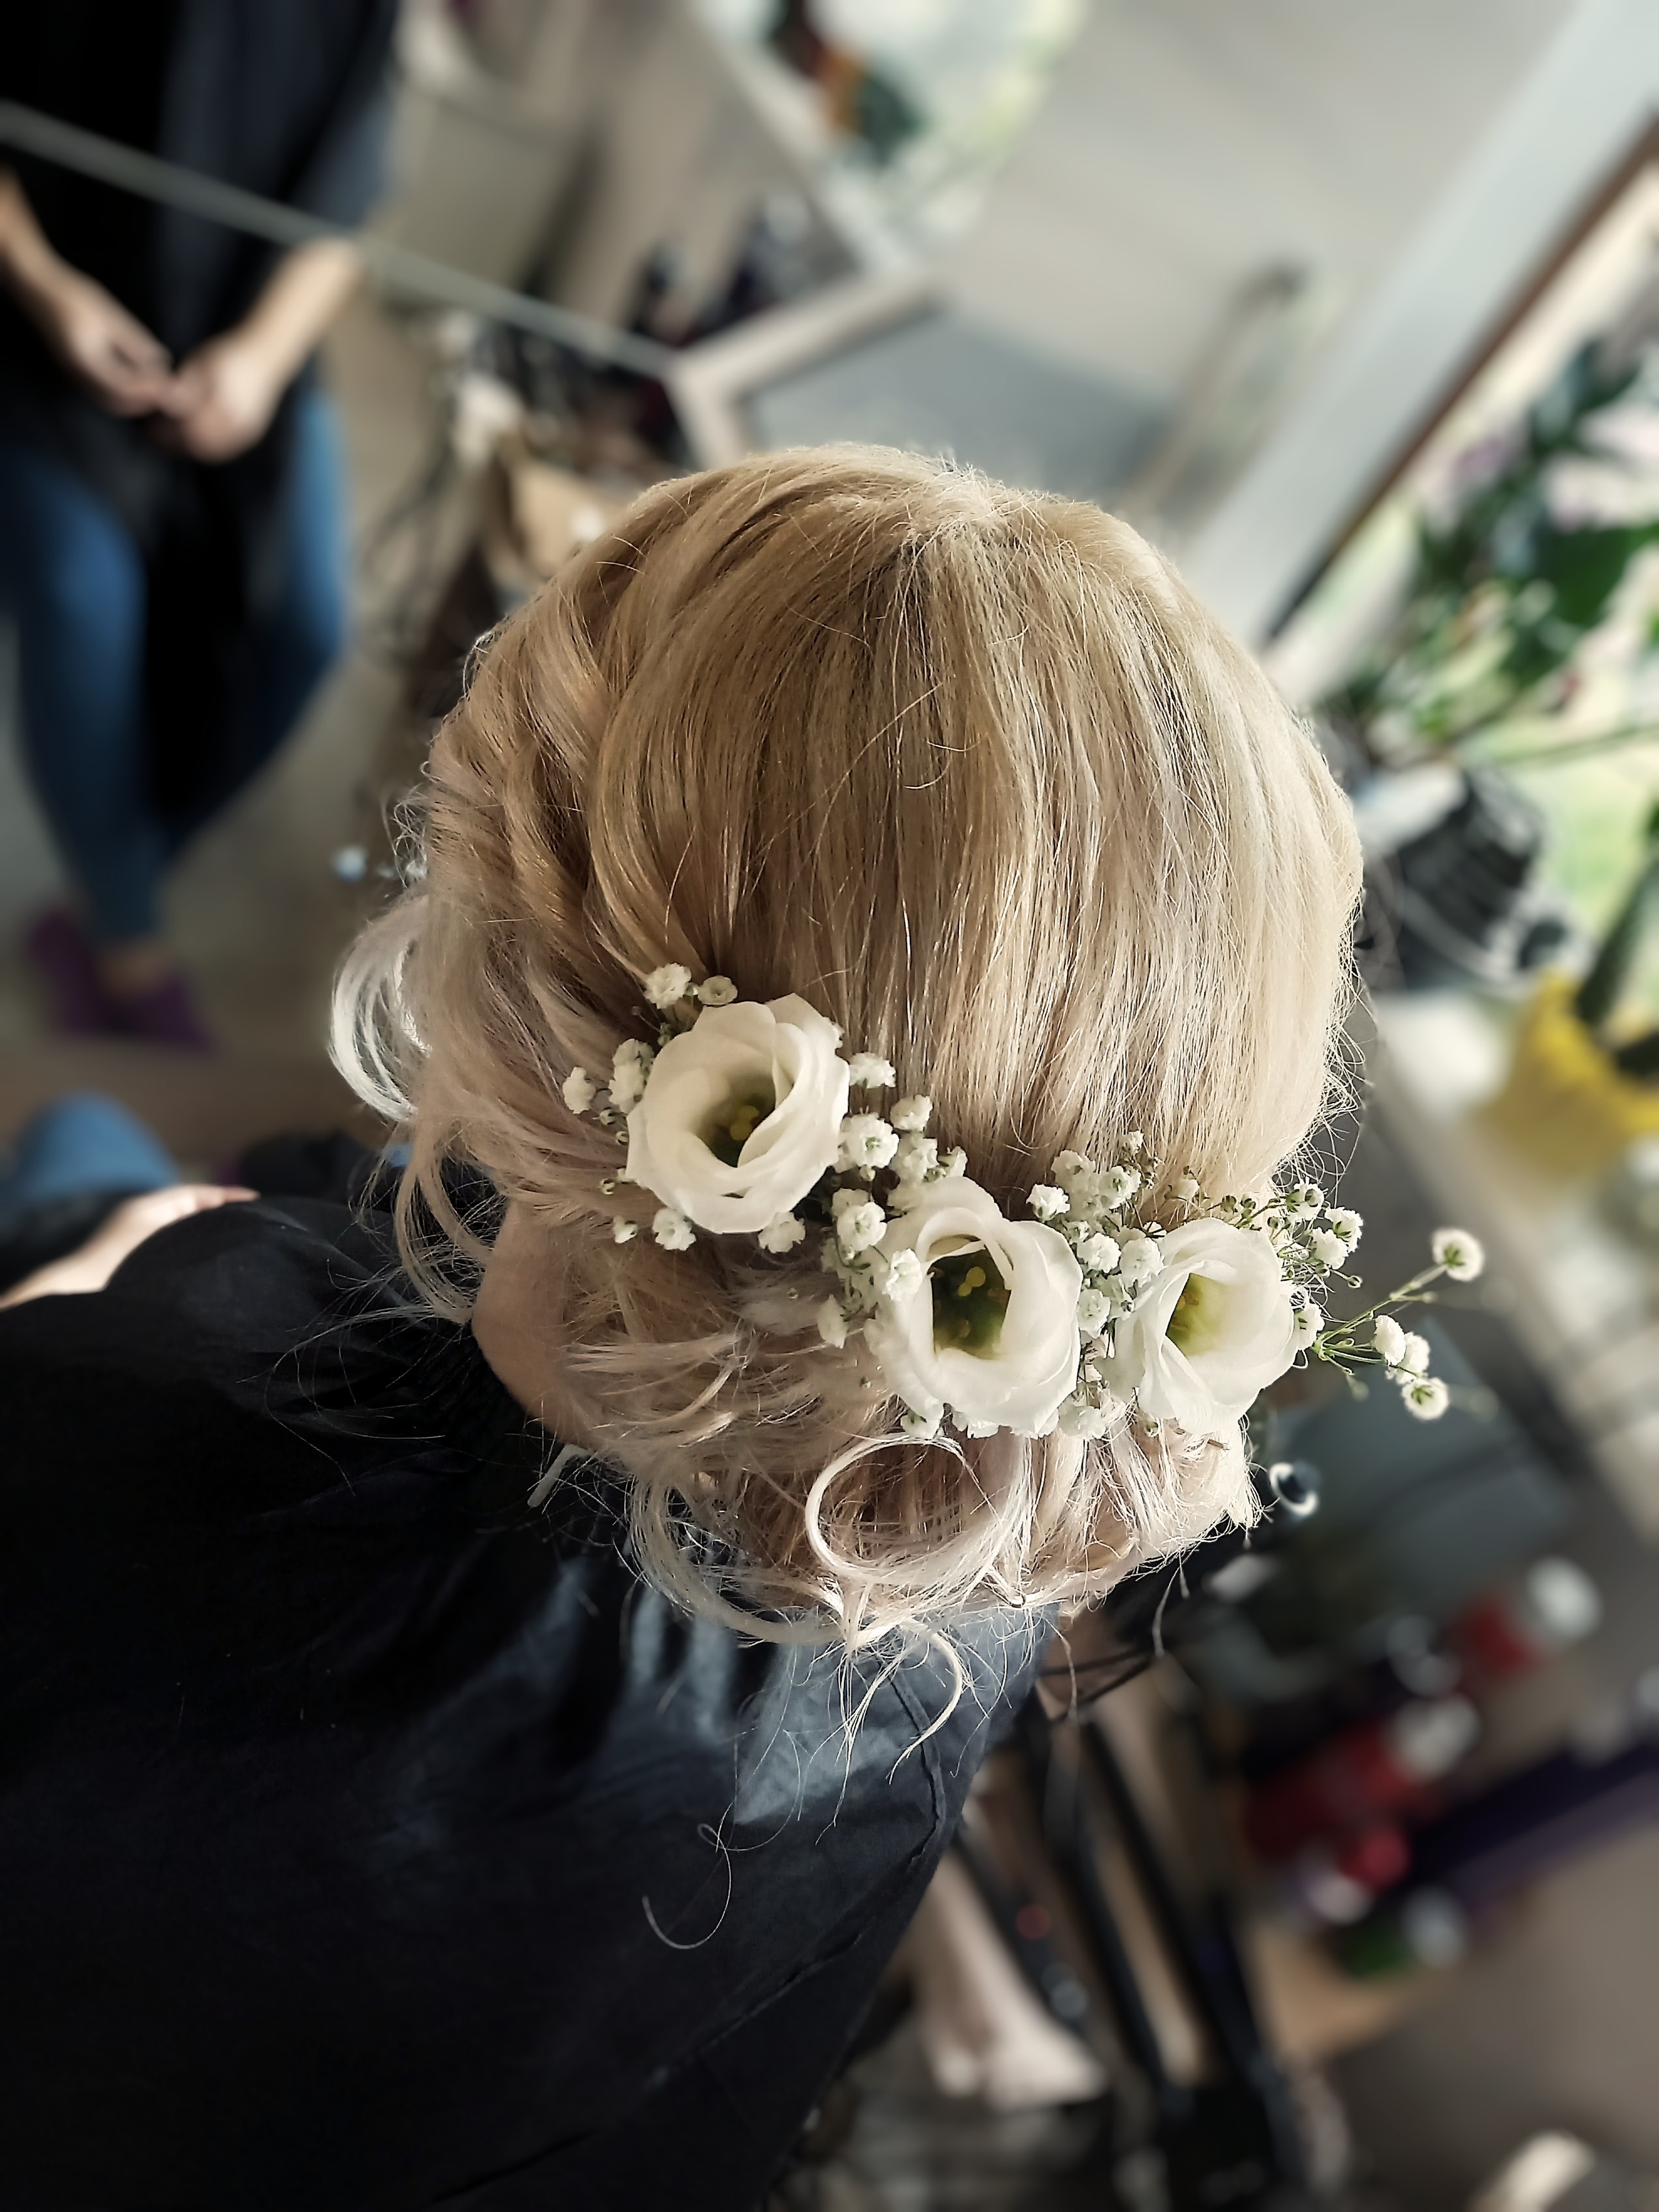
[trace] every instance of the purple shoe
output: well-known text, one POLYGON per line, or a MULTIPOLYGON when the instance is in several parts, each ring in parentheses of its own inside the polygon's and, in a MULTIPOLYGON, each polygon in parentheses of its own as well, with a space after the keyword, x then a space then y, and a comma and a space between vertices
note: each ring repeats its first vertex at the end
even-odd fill
POLYGON ((71 911, 54 907, 40 915, 28 928, 24 939, 26 951, 46 987, 53 1027, 64 1033, 78 1036, 121 1034, 122 1024, 117 1006, 101 981, 92 945, 71 911))
POLYGON ((112 1000, 117 1033, 134 1039, 179 1050, 210 1053, 216 1049, 215 1042, 199 1017, 185 976, 176 970, 144 993, 112 1000))

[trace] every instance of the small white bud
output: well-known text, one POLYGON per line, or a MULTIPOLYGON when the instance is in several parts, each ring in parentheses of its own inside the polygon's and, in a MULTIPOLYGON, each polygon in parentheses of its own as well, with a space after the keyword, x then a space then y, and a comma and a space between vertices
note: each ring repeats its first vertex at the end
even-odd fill
POLYGON ((759 1232, 757 1241, 762 1249, 775 1255, 787 1253, 804 1240, 806 1231, 805 1224, 792 1214, 783 1214, 759 1232))
POLYGON ((838 1300, 832 1296, 824 1299, 817 1307, 816 1319, 819 1334, 823 1342, 831 1348, 840 1348, 845 1345, 848 1334, 848 1324, 846 1316, 838 1300))
POLYGON ((720 1007, 732 1004, 738 997, 737 988, 731 978, 722 975, 712 975, 696 986, 696 995, 702 1005, 712 1007, 720 1007))
POLYGON ((890 1063, 877 1055, 860 1052, 852 1056, 848 1063, 850 1085, 854 1087, 871 1089, 890 1087, 896 1080, 895 1071, 890 1063))
MULTIPOLYGON (((902 1132, 918 1133, 925 1130, 933 1109, 933 1103, 930 1097, 921 1093, 902 1098, 896 1102, 889 1116, 893 1126, 902 1132)), ((888 1081, 894 1079, 890 1071, 888 1081)))
POLYGON ((1468 1282, 1479 1277, 1485 1267, 1485 1251, 1479 1240, 1465 1230, 1443 1227, 1435 1232, 1431 1240, 1431 1252, 1436 1263, 1443 1267, 1450 1279, 1468 1282))
POLYGON ((637 1221, 623 1217, 617 1217, 613 1219, 612 1227, 613 1241, 619 1246, 633 1240, 638 1233, 640 1224, 637 1221))
POLYGON ((1408 1413, 1417 1419, 1426 1421, 1437 1419, 1443 1416, 1450 1403, 1448 1385, 1440 1378, 1424 1376, 1409 1377, 1401 1383, 1402 1401, 1408 1413))
POLYGON ((592 1105, 599 1086, 584 1068, 577 1066, 573 1068, 562 1086, 562 1093, 565 1104, 571 1112, 579 1116, 586 1114, 592 1105))
POLYGON ((657 1243, 665 1249, 678 1250, 688 1249, 696 1242, 695 1231, 690 1220, 681 1211, 670 1206, 663 1206, 654 1215, 652 1225, 653 1236, 657 1243))
POLYGON ((669 1011, 686 997, 691 990, 690 970, 679 963, 667 963, 651 972, 645 981, 645 993, 651 1004, 661 1011, 669 1011))

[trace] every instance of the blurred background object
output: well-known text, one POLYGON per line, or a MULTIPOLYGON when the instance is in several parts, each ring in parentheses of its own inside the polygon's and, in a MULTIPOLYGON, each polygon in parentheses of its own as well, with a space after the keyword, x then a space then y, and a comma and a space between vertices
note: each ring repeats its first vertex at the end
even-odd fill
MULTIPOLYGON (((56 1035, 19 943, 64 878, 21 767, 15 631, 0 631, 0 1124, 11 1189, 40 1147, 24 1124, 64 1093, 103 1093, 137 1112, 179 1176, 259 1171, 258 1139, 355 1128, 320 1043, 333 964, 414 857, 403 806, 478 639, 663 477, 788 441, 879 439, 1115 507, 1171 552, 1312 719, 1352 800, 1369 862, 1362 955, 1373 995, 1352 1042, 1364 1113, 1332 1128, 1319 1171, 1365 1215, 1367 1276, 1401 1279, 1440 1221, 1465 1220, 1492 1253, 1486 1279, 1438 1306, 1426 1329, 1455 1403, 1442 1424, 1293 1376, 1255 1442, 1267 1512, 1073 1625, 1036 1708, 976 1788, 960 1843, 776 2201, 836 2212, 949 2205, 1510 2212, 1653 2204, 1659 2028, 1659 15, 1640 0, 405 0, 396 25, 386 189, 353 247, 368 276, 323 341, 320 377, 340 415, 352 512, 351 638, 290 741, 179 857, 162 910, 217 1052, 56 1035)), ((191 178, 126 168, 124 188, 201 224, 191 178)), ((265 184, 247 235, 294 245, 302 199, 265 184)))

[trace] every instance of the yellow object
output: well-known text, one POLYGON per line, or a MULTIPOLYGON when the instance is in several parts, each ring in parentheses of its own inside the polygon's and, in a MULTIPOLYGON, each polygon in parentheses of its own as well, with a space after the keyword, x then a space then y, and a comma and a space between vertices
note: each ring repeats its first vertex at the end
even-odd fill
POLYGON ((1554 973, 1542 981, 1522 1018, 1508 1081, 1489 1112, 1512 1142, 1558 1170, 1597 1170, 1616 1158, 1638 1138, 1659 1133, 1659 1087, 1625 1075, 1573 1010, 1574 978, 1554 973))

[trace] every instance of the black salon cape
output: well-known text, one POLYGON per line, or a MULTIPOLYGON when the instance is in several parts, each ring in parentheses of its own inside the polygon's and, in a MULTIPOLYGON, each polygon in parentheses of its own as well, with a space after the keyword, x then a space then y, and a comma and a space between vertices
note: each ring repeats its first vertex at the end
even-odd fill
POLYGON ((878 1674, 687 1619, 641 1584, 622 1559, 609 1478, 584 1462, 539 1513, 525 1501, 554 1447, 496 1382, 469 1332, 411 1313, 380 1231, 325 1201, 262 1200, 194 1217, 140 1247, 102 1294, 45 1297, 0 1316, 0 2198, 10 2212, 380 2212, 380 2208, 649 2208, 736 2212, 757 2203, 836 2062, 946 1843, 991 1729, 1030 1684, 1043 1624, 1003 1613, 964 1628, 969 1689, 942 1728, 921 1739, 950 1698, 943 1661, 913 1655, 878 1687, 850 1738, 844 1721, 878 1674))
MULTIPOLYGON (((40 0, 9 13, 0 47, 0 96, 346 228, 360 222, 380 190, 389 112, 386 73, 397 0, 40 0)), ((283 587, 293 392, 258 445, 227 464, 203 465, 163 453, 146 424, 106 413, 56 361, 26 315, 0 290, 0 432, 49 452, 77 471, 133 532, 146 560, 150 596, 148 675, 156 795, 165 814, 187 821, 204 793, 233 775, 251 704, 250 625, 274 610, 283 587)), ((180 360, 246 315, 281 253, 275 246, 0 146, 0 164, 15 166, 45 234, 66 261, 104 285, 180 360)))

